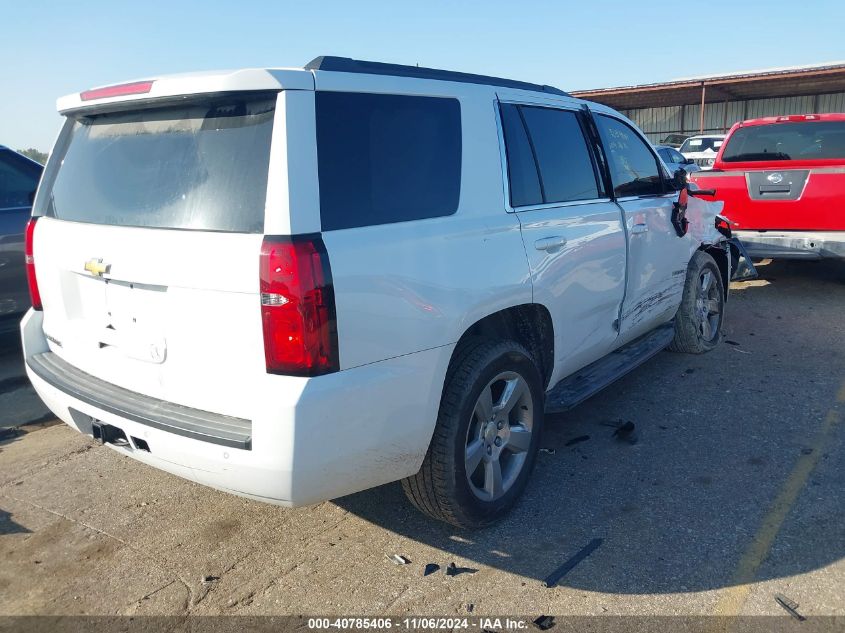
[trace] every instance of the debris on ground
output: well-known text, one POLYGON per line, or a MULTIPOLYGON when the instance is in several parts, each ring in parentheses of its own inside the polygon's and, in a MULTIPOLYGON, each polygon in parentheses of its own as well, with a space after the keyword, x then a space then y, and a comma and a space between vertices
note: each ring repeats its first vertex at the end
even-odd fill
POLYGON ((392 562, 397 565, 408 565, 411 561, 407 557, 397 554, 393 554, 391 555, 386 555, 388 559, 392 562))
POLYGON ((736 352, 750 355, 752 353, 750 352, 745 350, 739 349, 735 347, 736 348, 733 348, 736 352))
POLYGON ((541 448, 538 450, 542 453, 544 453, 552 455, 556 454, 556 449, 552 448, 541 448))
POLYGON ((219 580, 220 579, 218 576, 208 575, 204 575, 202 578, 202 583, 205 584, 210 584, 219 580))
POLYGON ((474 605, 473 603, 469 603, 465 605, 465 610, 466 608, 467 613, 472 613, 474 609, 474 605))
POLYGON ((590 439, 590 435, 581 435, 570 440, 563 445, 567 447, 586 441, 590 439))
POLYGON ((553 616, 545 615, 541 615, 533 621, 534 625, 540 630, 545 631, 555 626, 555 619, 553 616))
POLYGON ((596 550, 604 541, 600 538, 596 538, 591 541, 583 548, 547 577, 544 581, 544 586, 548 588, 553 588, 565 575, 596 550))
POLYGON ((440 569, 439 565, 434 563, 430 563, 425 566, 423 576, 427 576, 436 572, 440 569))
POLYGON ((456 576, 464 573, 468 573, 472 574, 477 572, 478 570, 474 568, 466 567, 457 567, 453 561, 446 567, 446 576, 456 576))
POLYGON ((815 449, 811 448, 802 448, 801 450, 801 454, 804 455, 809 455, 813 453, 815 449))
POLYGON ((626 441, 632 445, 637 443, 638 438, 635 432, 635 423, 628 421, 617 427, 613 434, 614 437, 621 441, 626 441))
POLYGON ((735 346, 739 346, 742 345, 738 342, 731 340, 726 339, 724 342, 729 345, 735 346))
POLYGON ((623 437, 632 433, 635 429, 635 424, 630 421, 626 421, 625 423, 617 427, 612 436, 623 437))
POLYGON ((799 606, 798 604, 784 595, 777 592, 774 596, 775 600, 794 618, 800 621, 804 621, 807 619, 797 611, 799 606))

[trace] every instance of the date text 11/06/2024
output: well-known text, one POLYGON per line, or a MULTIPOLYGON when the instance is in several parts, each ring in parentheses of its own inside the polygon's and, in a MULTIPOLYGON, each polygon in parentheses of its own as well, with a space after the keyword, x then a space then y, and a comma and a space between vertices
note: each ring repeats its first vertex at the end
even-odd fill
POLYGON ((457 630, 461 629, 470 630, 527 630, 531 621, 525 619, 502 617, 465 618, 423 617, 390 618, 343 617, 339 618, 308 618, 308 628, 314 630, 327 630, 331 629, 346 630, 388 630, 392 629, 403 630, 457 630))

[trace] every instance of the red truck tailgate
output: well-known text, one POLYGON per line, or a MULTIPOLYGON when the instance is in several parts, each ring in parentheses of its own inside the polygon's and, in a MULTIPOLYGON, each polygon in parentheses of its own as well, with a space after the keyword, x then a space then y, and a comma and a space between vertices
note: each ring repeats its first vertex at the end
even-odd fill
POLYGON ((825 231, 845 230, 845 166, 818 166, 801 168, 792 161, 782 169, 754 169, 690 173, 690 179, 702 189, 716 189, 716 199, 724 201, 723 214, 732 221, 734 230, 780 230, 825 231))

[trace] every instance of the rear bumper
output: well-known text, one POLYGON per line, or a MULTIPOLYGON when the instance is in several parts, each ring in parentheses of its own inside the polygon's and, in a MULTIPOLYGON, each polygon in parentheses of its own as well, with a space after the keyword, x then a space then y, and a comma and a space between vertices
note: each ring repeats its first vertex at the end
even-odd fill
POLYGON ((55 415, 76 430, 91 435, 91 422, 106 424, 121 430, 129 441, 123 445, 107 444, 110 448, 162 470, 217 489, 284 506, 307 505, 370 488, 414 474, 421 464, 432 435, 451 345, 311 379, 267 375, 266 399, 243 404, 249 415, 233 423, 235 429, 213 425, 223 417, 134 394, 136 402, 123 393, 113 393, 102 380, 87 389, 68 363, 52 363, 49 374, 43 369, 43 361, 52 357, 42 330, 43 313, 30 310, 20 325, 28 376, 40 397, 55 415), (205 429, 186 428, 186 419, 198 413, 213 417, 201 422, 205 429), (248 435, 249 445, 234 446, 221 441, 221 435, 239 443, 248 435))
POLYGON ((819 232, 803 231, 746 231, 733 231, 733 236, 738 238, 752 257, 759 258, 774 258, 805 259, 814 260, 832 258, 845 258, 845 231, 838 232, 834 231, 819 232))
POLYGON ((26 360, 28 369, 48 384, 62 392, 97 408, 150 427, 215 444, 251 451, 251 440, 252 424, 250 420, 216 414, 167 402, 124 389, 85 373, 63 360, 53 352, 30 355, 26 360))

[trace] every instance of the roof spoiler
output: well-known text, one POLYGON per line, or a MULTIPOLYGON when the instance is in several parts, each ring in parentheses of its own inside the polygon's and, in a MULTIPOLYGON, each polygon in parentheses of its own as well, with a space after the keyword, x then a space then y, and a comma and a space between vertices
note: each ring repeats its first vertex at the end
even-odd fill
POLYGON ((357 60, 345 57, 329 56, 321 56, 314 59, 303 67, 307 70, 313 70, 414 78, 467 83, 504 87, 545 93, 569 97, 569 94, 555 87, 495 77, 415 66, 357 60))

